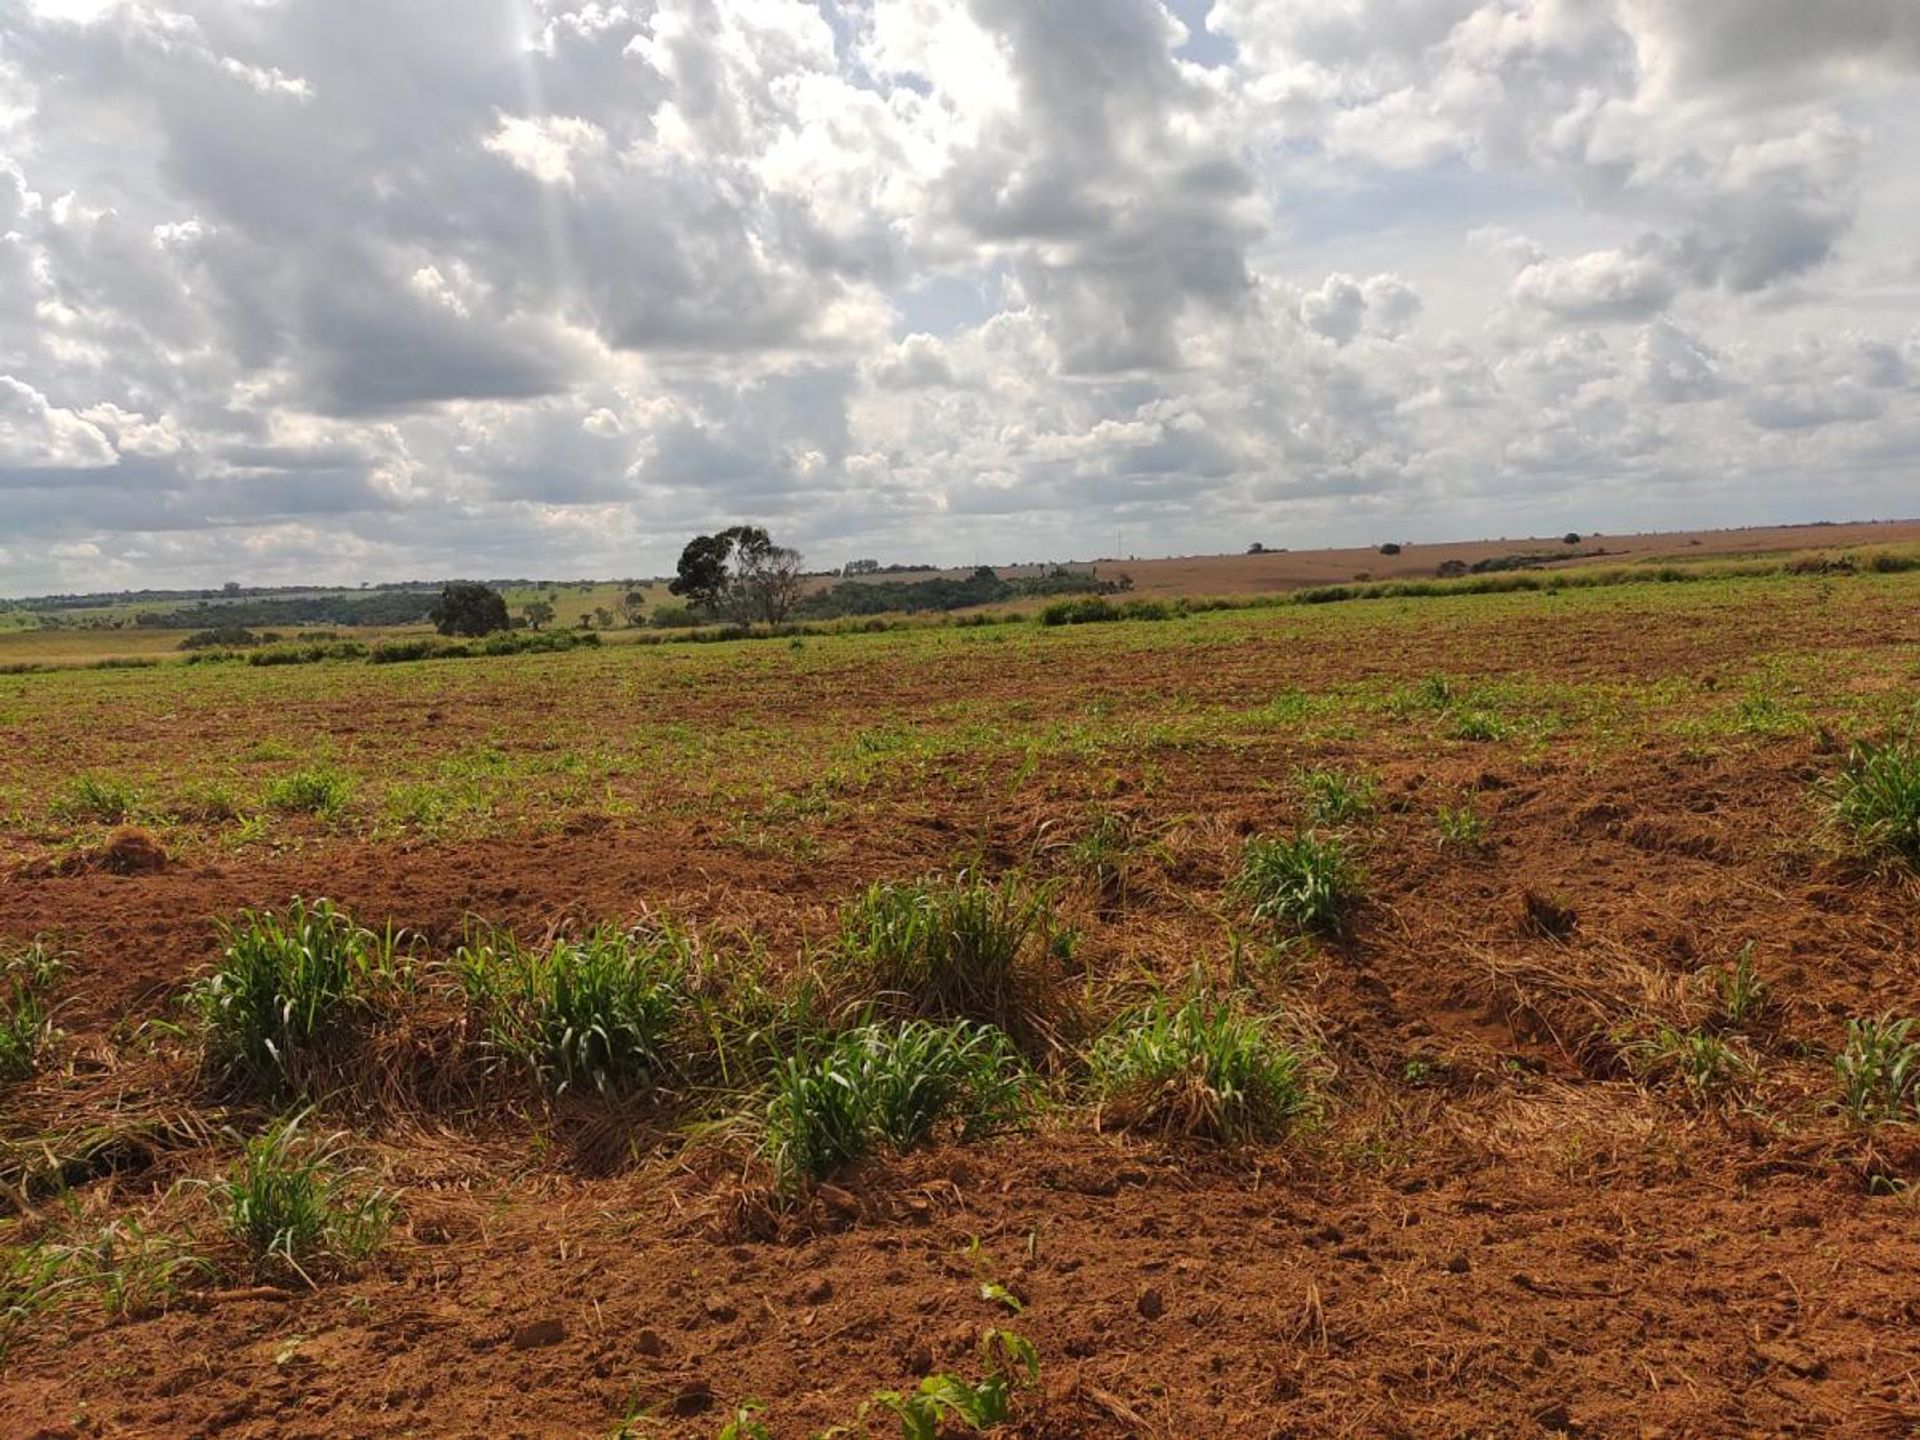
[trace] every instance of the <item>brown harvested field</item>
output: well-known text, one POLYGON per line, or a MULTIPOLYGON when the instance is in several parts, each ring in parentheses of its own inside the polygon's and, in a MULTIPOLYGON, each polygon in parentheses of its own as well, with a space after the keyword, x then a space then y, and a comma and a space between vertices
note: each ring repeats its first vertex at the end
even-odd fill
MULTIPOLYGON (((1911 736, 1920 716, 1920 574, 1859 573, 1353 603, 1053 629, 1033 624, 397 665, 217 666, 0 676, 0 940, 65 956, 44 997, 60 1035, 0 1097, 7 1311, 0 1315, 0 1432, 29 1436, 715 1436, 747 1400, 781 1440, 859 1422, 863 1401, 942 1371, 977 1380, 981 1330, 1004 1325, 1032 1341, 1040 1368, 1001 1434, 1035 1436, 1899 1436, 1920 1433, 1920 1109, 1897 1094, 1880 1117, 1846 1114, 1835 1064, 1853 1018, 1920 1014, 1920 888, 1909 862, 1833 816, 1851 741, 1911 736), (772 1060, 848 1025, 846 908, 869 885, 964 867, 1037 897, 1032 1100, 1024 1121, 967 1140, 954 1124, 779 1191, 765 1157, 772 1060), (211 1073, 183 987, 221 958, 221 923, 297 896, 330 897, 364 923, 416 936, 407 981, 384 984, 303 1073, 352 1175, 394 1197, 392 1230, 370 1257, 298 1276, 254 1268, 209 1191, 277 1103, 211 1073), (554 1093, 493 1036, 451 957, 482 919, 528 942, 669 915, 697 936, 677 1018, 645 1084, 554 1093), (1099 1099, 1100 1036, 1152 995, 1203 989, 1297 1059, 1308 1110, 1229 1145, 1099 1099), (1250 839, 1332 836, 1365 875, 1346 923, 1305 935, 1236 883, 1250 839), (119 863, 127 821, 161 842, 162 868, 119 863), (809 1020, 788 1003, 809 974, 825 988, 809 1020)), ((1252 568, 1198 590, 1261 588, 1252 568)))

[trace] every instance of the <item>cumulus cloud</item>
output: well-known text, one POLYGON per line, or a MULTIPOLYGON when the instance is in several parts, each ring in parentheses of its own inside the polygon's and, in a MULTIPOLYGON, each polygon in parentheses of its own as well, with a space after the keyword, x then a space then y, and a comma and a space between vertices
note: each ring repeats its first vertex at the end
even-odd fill
POLYGON ((1353 540, 1393 513, 1398 533, 1551 530, 1604 496, 1609 526, 1907 509, 1920 422, 1920 302, 1900 197, 1920 161, 1920 12, 1903 0, 1145 0, 305 0, 19 4, 0 13, 0 588, 468 573, 664 571, 692 529, 756 518, 828 563, 847 552, 961 558, 1105 552, 1117 526, 1156 549, 1353 540))

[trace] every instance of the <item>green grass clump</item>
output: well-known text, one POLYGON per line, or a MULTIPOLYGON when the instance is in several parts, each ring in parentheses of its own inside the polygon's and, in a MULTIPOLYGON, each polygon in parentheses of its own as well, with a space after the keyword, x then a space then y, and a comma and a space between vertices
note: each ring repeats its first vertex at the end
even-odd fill
POLYGON ((605 926, 577 940, 562 940, 543 950, 526 950, 505 936, 463 946, 454 961, 469 1001, 483 1016, 490 1042, 501 1052, 525 1062, 556 1092, 589 1087, 604 1094, 626 1091, 653 1079, 665 1065, 665 1038, 683 1004, 693 952, 691 939, 675 928, 627 931, 605 926))
POLYGON ((1857 1123, 1872 1124, 1901 1118, 1911 1108, 1920 1120, 1920 1038, 1914 1038, 1915 1018, 1850 1019, 1844 1046, 1834 1062, 1844 1111, 1857 1123))
POLYGON ((143 796, 135 786, 109 776, 80 775, 69 781, 55 799, 53 809, 60 818, 70 821, 93 821, 105 824, 122 824, 134 819, 141 811, 143 796))
POLYGON ((1026 1105, 1028 1072, 1006 1035, 990 1026, 912 1021, 900 1025, 870 1024, 841 1033, 816 1053, 792 1056, 777 1076, 767 1111, 763 1149, 784 1189, 826 1177, 879 1144, 902 1152, 919 1143, 944 1122, 954 1121, 966 1140, 1017 1120, 1026 1105))
POLYGON ((383 1240, 392 1216, 392 1201, 381 1192, 364 1186, 361 1173, 340 1165, 340 1137, 311 1140, 300 1132, 300 1116, 278 1122, 248 1143, 225 1177, 211 1184, 210 1193, 227 1231, 246 1248, 255 1274, 262 1279, 297 1278, 310 1284, 318 1275, 348 1268, 372 1254, 383 1240))
POLYGON ((1831 784, 1834 814, 1866 848, 1898 855, 1913 864, 1920 864, 1920 747, 1910 742, 1860 743, 1853 745, 1846 766, 1831 784))
POLYGON ((1753 1079, 1758 1068, 1735 1040, 1707 1028, 1680 1029, 1670 1025, 1661 1025, 1651 1038, 1631 1044, 1627 1049, 1628 1061, 1639 1076, 1654 1081, 1678 1079, 1697 1100, 1710 1101, 1753 1079))
POLYGON ((1298 775, 1296 782, 1302 794, 1307 822, 1315 826, 1344 826, 1364 820, 1373 813, 1378 784, 1369 776, 1349 774, 1340 770, 1324 768, 1304 771, 1298 775))
POLYGON ((308 1066, 352 1014, 367 1007, 380 985, 400 979, 404 968, 395 936, 366 930, 324 898, 310 903, 296 898, 282 911, 247 911, 223 932, 223 953, 211 972, 192 984, 187 997, 199 1020, 209 1061, 224 1076, 269 1092, 300 1088, 308 1077, 308 1066))
POLYGON ((353 783, 350 777, 339 771, 324 767, 310 767, 276 777, 267 784, 263 797, 267 809, 286 814, 310 814, 323 819, 337 818, 344 810, 352 795, 353 783))
POLYGON ((61 970, 60 960, 39 941, 18 950, 0 950, 0 1085, 24 1080, 33 1074, 56 1035, 45 993, 61 970))
POLYGON ((1103 1111, 1125 1126, 1225 1141, 1253 1140, 1279 1135, 1312 1103, 1299 1052, 1273 1035, 1268 1022, 1239 1013, 1228 1002, 1198 994, 1178 1005, 1165 998, 1124 1018, 1095 1044, 1088 1063, 1103 1111))
POLYGON ((1086 878, 1102 901, 1113 904, 1124 901, 1130 888, 1138 844, 1137 824, 1131 817, 1114 811, 1106 811, 1099 814, 1085 832, 1067 848, 1067 858, 1072 867, 1086 878))
POLYGON ((983 1433, 1007 1423, 1012 1417, 1012 1400, 1017 1389, 1039 1382, 1038 1354, 1032 1343, 1014 1332, 990 1328, 981 1337, 983 1378, 974 1382, 946 1372, 926 1376, 912 1392, 880 1391, 863 1411, 875 1407, 892 1412, 900 1421, 903 1440, 934 1440, 939 1434, 961 1432, 983 1433))
POLYGON ((1445 730, 1446 738, 1473 743, 1492 743, 1506 738, 1511 729, 1508 723, 1495 713, 1482 709, 1468 709, 1454 713, 1445 730))
POLYGON ((839 942, 828 968, 859 988, 864 998, 878 996, 920 1016, 973 1019, 1022 1035, 1042 1027, 1049 1001, 1044 961, 1048 898, 1045 892, 1030 892, 1011 874, 995 884, 965 872, 953 878, 877 884, 844 911, 839 942))
POLYGON ((1303 932, 1328 933, 1342 929, 1362 895, 1364 879, 1337 839, 1308 832, 1289 838, 1257 838, 1247 841, 1233 889, 1251 903, 1254 920, 1289 925, 1303 932))
POLYGON ((1469 801, 1458 806, 1441 806, 1436 810, 1435 821, 1440 838, 1441 848, 1470 853, 1480 852, 1486 848, 1489 842, 1487 827, 1484 819, 1469 801))

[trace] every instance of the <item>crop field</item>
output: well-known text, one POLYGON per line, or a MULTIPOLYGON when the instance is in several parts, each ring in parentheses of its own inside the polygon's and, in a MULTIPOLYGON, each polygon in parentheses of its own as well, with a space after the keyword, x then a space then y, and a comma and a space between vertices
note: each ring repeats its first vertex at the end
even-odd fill
POLYGON ((1920 1410, 1920 574, 1861 571, 1303 605, 1082 625, 943 626, 732 644, 632 645, 440 663, 162 666, 0 676, 0 1432, 43 1436, 935 1436, 1916 1436, 1920 1410))

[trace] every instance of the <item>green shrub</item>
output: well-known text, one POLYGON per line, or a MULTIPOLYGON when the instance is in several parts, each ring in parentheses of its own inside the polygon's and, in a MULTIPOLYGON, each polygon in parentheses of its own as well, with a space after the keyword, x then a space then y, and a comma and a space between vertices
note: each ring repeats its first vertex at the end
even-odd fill
POLYGON ((875 884, 843 913, 838 950, 829 966, 870 995, 876 993, 914 1015, 982 1020, 1021 1034, 1042 1022, 1050 1001, 1044 953, 1048 898, 1045 892, 1028 892, 1012 874, 995 884, 966 871, 952 878, 875 884))
POLYGON ((1273 1037, 1266 1021, 1237 1013, 1227 1002, 1199 994, 1176 1006, 1165 997, 1123 1019, 1095 1044, 1088 1063, 1103 1111, 1124 1125, 1229 1142, 1276 1136, 1309 1107, 1310 1098, 1297 1051, 1273 1037))
POLYGON ((256 1275, 264 1279, 298 1278, 309 1283, 322 1274, 345 1269, 373 1254, 386 1234, 392 1215, 392 1202, 378 1190, 367 1189, 358 1173, 340 1166, 340 1136, 310 1141, 299 1132, 301 1116, 280 1121, 248 1142, 226 1176, 211 1185, 211 1195, 228 1232, 245 1246, 256 1275))
POLYGON ((1911 863, 1920 864, 1920 746, 1905 741, 1882 744, 1858 743, 1852 747, 1845 767, 1831 785, 1834 812, 1839 820, 1869 849, 1897 854, 1911 863))
POLYGON ((1305 932, 1331 933, 1343 927, 1362 894, 1363 878, 1337 839, 1306 832, 1290 838, 1250 838, 1243 850, 1241 868, 1232 888, 1250 903, 1254 920, 1284 924, 1305 932))
POLYGON ((840 1034, 815 1054, 792 1056, 778 1074, 766 1115, 764 1149, 784 1189, 828 1176, 878 1144, 903 1152, 924 1140, 943 1122, 956 1122, 963 1140, 1015 1121, 1023 1113, 1027 1091, 1026 1069, 1005 1034, 990 1026, 912 1021, 900 1025, 870 1024, 840 1034))
POLYGON ((350 776, 328 767, 310 767, 270 779, 262 797, 267 808, 283 814, 302 813, 325 819, 335 819, 345 808, 352 794, 353 782, 350 776))
POLYGON ((603 1093, 622 1092, 655 1078, 665 1063, 664 1040, 683 1003, 692 948, 689 938, 671 927, 653 931, 625 931, 604 927, 578 940, 563 940, 542 951, 525 950, 505 936, 461 947, 455 962, 470 1003, 482 1014, 490 1041, 501 1052, 526 1063, 556 1092, 588 1086, 603 1093))
POLYGON ((1920 1099, 1920 1039, 1913 1038, 1917 1020, 1886 1018, 1849 1020, 1845 1043, 1835 1062, 1843 1109, 1858 1123, 1868 1124, 1897 1119, 1920 1099))
POLYGON ((394 934, 379 935, 357 924, 325 899, 309 903, 296 898, 282 911, 246 911, 223 933, 223 953, 212 971, 191 985, 188 996, 202 1029, 208 1060, 224 1076, 272 1093, 305 1084, 309 1066, 353 1013, 367 1008, 380 985, 398 978, 402 968, 394 934))

